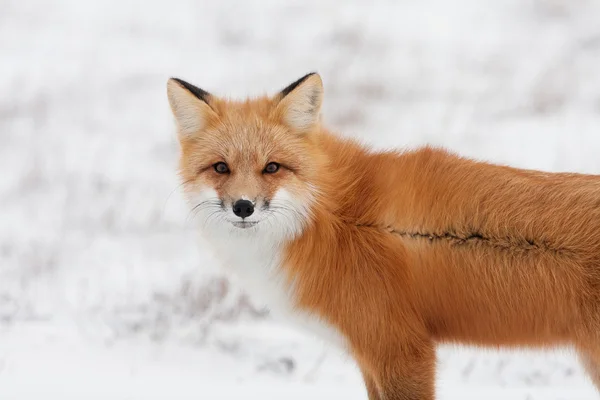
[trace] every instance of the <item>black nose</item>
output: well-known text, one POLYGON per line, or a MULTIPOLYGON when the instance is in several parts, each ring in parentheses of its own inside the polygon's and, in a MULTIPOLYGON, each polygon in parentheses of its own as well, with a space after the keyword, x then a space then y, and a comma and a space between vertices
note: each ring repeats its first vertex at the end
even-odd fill
POLYGON ((242 218, 245 218, 253 214, 254 210, 254 206, 251 201, 245 200, 237 200, 233 205, 233 210, 234 214, 242 218))

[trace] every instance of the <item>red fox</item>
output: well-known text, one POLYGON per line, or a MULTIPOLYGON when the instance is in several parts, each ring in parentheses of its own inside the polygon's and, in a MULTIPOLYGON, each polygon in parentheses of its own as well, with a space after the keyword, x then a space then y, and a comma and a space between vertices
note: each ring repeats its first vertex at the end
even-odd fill
POLYGON ((539 347, 573 345, 595 385, 600 388, 600 176, 518 169, 470 160, 430 146, 411 151, 374 151, 358 143, 336 136, 321 126, 322 80, 317 73, 309 73, 275 95, 240 101, 224 100, 175 77, 168 81, 168 98, 176 122, 181 151, 180 174, 187 199, 205 237, 224 265, 239 277, 251 295, 266 302, 272 313, 310 330, 341 347, 354 357, 361 369, 370 400, 434 400, 436 343, 459 343, 478 346, 539 347))

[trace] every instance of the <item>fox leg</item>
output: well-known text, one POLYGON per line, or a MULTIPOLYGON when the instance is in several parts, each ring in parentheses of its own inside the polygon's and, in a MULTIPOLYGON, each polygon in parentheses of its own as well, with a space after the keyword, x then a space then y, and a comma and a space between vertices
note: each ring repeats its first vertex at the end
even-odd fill
POLYGON ((366 380, 367 388, 372 388, 369 394, 369 400, 434 400, 435 390, 435 371, 436 357, 433 343, 421 343, 409 344, 405 343, 400 346, 394 344, 394 348, 378 349, 376 354, 366 354, 361 357, 364 363, 369 366, 373 382, 366 380))

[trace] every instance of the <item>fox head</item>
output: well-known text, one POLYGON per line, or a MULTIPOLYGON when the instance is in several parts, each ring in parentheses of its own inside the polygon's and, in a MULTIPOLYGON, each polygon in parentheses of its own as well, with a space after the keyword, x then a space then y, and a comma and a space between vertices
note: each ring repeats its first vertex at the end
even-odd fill
POLYGON ((204 230, 218 231, 231 235, 268 235, 278 240, 289 239, 300 233, 311 217, 311 210, 318 191, 316 179, 323 164, 318 151, 318 136, 323 90, 321 78, 317 73, 310 73, 294 82, 275 95, 240 101, 233 101, 220 98, 177 78, 169 79, 167 86, 168 98, 177 126, 180 145, 180 173, 185 193, 194 217, 204 230))

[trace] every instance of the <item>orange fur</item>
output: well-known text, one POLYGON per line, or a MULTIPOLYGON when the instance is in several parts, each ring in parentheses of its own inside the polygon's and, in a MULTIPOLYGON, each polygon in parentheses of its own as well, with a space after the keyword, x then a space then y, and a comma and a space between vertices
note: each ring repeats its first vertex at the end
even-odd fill
MULTIPOLYGON (((583 361, 596 385, 600 385, 600 176, 530 171, 469 160, 442 150, 427 147, 411 152, 372 152, 363 146, 331 134, 317 123, 297 134, 286 125, 281 95, 236 103, 212 98, 208 102, 219 117, 201 129, 205 132, 216 131, 230 139, 261 150, 256 154, 274 153, 295 167, 273 180, 256 184, 269 194, 286 181, 301 192, 307 182, 316 189, 310 219, 301 234, 286 243, 282 268, 294 290, 297 307, 321 318, 341 331, 363 372, 370 399, 434 399, 435 345, 446 342, 491 346, 534 346, 575 345, 581 352, 583 361)), ((191 188, 215 178, 197 172, 214 161, 205 149, 216 135, 182 137, 181 175, 191 188)))

